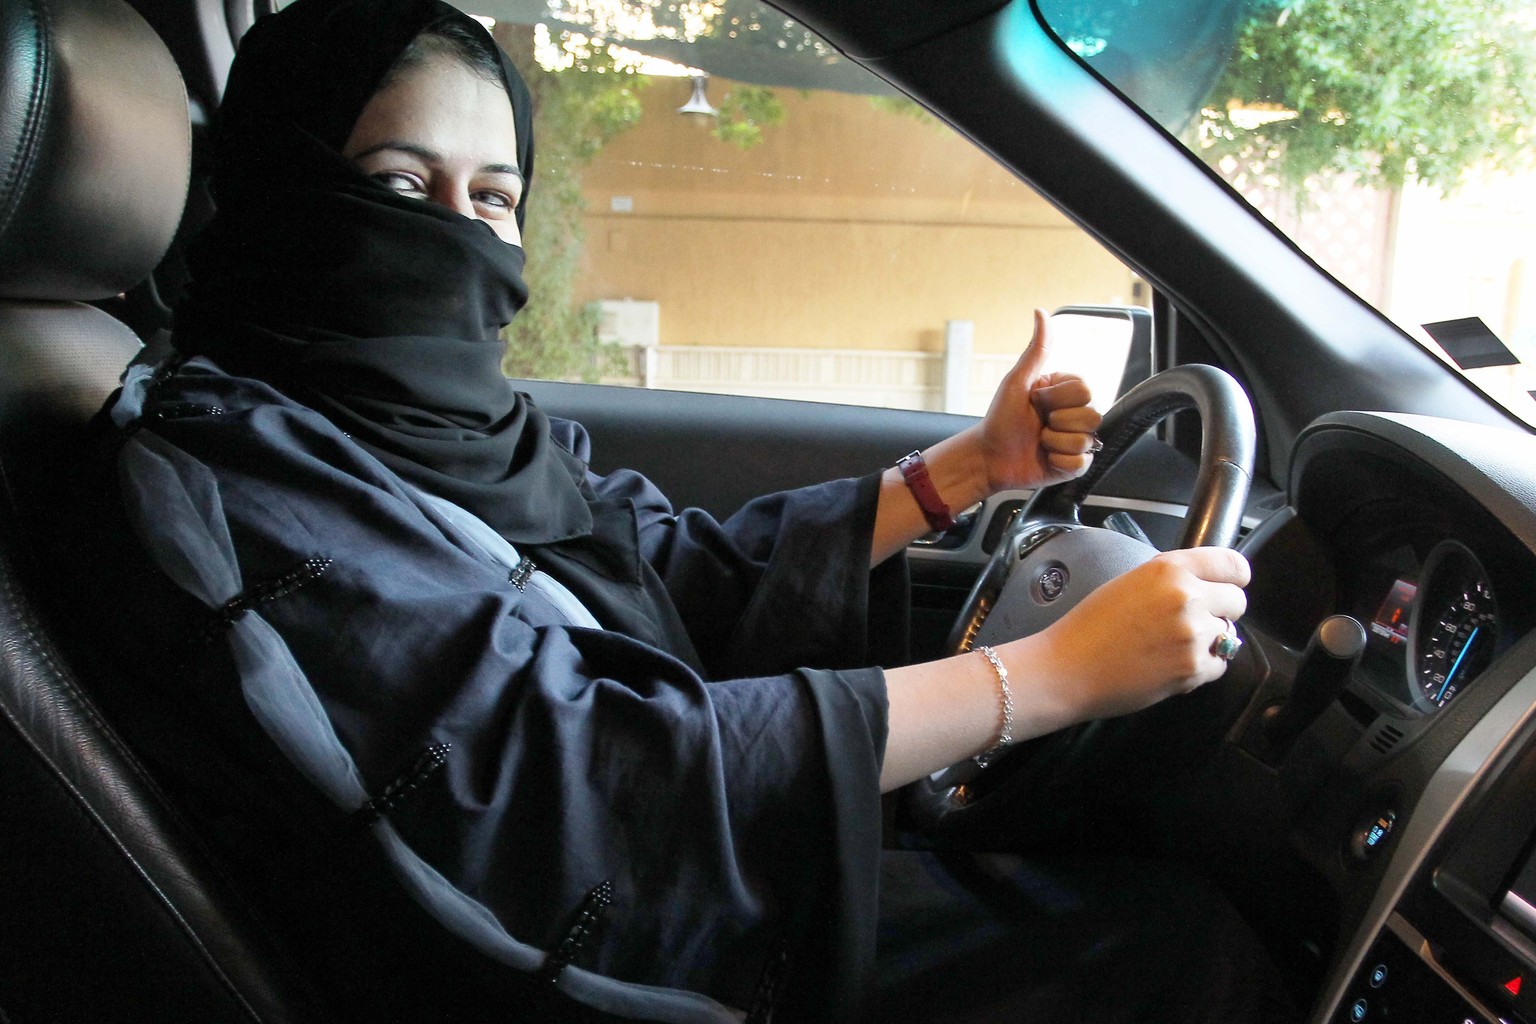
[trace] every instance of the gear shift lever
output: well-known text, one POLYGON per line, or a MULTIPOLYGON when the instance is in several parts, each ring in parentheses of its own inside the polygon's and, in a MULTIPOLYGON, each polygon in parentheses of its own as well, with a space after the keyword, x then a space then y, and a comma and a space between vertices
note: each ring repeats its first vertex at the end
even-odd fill
POLYGON ((1295 675, 1291 695, 1285 703, 1267 709, 1263 714, 1262 727, 1264 736, 1275 751, 1282 752, 1340 695, 1360 660, 1366 645, 1366 631, 1357 620, 1347 615, 1339 614, 1324 619, 1315 629, 1302 656, 1295 675))

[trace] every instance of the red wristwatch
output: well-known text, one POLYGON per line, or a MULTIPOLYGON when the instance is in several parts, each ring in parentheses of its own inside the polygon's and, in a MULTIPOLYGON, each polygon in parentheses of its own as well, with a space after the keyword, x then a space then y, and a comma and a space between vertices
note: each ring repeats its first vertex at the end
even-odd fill
POLYGON ((898 460, 897 465, 905 482, 933 532, 943 532, 955 526, 957 522, 950 509, 940 496, 930 477, 923 457, 918 450, 898 460))

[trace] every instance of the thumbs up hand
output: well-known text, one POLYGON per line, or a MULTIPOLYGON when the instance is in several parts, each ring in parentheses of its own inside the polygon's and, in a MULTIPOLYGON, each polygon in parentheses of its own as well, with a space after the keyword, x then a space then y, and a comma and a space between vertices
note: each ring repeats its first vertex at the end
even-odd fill
POLYGON ((1043 310, 1035 309, 1032 341, 1002 381, 980 428, 979 448, 985 465, 989 491, 1037 487, 1072 479, 1086 471, 1092 460, 1101 415, 1088 404, 1091 398, 1087 383, 1074 374, 1044 373, 1050 345, 1048 316, 1043 310))

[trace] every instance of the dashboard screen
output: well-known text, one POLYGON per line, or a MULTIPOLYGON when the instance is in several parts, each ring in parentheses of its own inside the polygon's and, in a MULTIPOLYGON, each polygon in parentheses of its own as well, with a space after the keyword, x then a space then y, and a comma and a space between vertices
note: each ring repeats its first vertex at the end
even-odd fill
POLYGON ((1421 553, 1410 544, 1402 544, 1379 552, 1362 565, 1355 578, 1356 586, 1348 607, 1350 612, 1365 628, 1368 643, 1358 670, 1359 677, 1373 689, 1400 705, 1412 705, 1411 694, 1407 689, 1409 648, 1415 608, 1420 591, 1421 553))
POLYGON ((1370 636, 1378 641, 1384 641, 1389 648, 1404 644, 1408 641, 1413 602, 1418 589, 1416 582, 1399 578, 1393 582, 1370 624, 1370 636))

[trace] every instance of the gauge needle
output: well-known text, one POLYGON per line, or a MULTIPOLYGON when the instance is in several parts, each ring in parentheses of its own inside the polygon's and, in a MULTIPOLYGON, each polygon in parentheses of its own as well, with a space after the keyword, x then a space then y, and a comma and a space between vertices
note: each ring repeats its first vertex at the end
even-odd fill
POLYGON ((1455 676, 1460 665, 1467 654, 1480 631, 1480 627, 1475 627, 1463 646, 1462 650, 1458 655, 1436 698, 1437 705, 1443 700, 1446 690, 1455 676))

